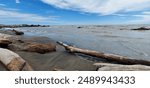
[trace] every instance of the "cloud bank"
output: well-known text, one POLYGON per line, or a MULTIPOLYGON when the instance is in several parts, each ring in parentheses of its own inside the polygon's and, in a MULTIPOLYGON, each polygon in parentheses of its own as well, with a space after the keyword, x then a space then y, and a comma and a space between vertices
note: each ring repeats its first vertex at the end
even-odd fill
POLYGON ((150 8, 150 0, 42 0, 40 1, 44 1, 43 2, 56 7, 63 9, 67 9, 77 11, 85 12, 90 13, 94 13, 102 15, 110 15, 116 13, 125 12, 136 11, 140 11, 145 10, 150 8))
POLYGON ((4 9, 0 9, 0 18, 1 22, 12 22, 13 20, 13 22, 17 21, 24 22, 33 22, 31 23, 39 22, 43 22, 50 23, 56 20, 54 19, 57 17, 53 16, 42 16, 35 14, 27 13, 23 13, 13 10, 11 10, 6 8, 4 9))

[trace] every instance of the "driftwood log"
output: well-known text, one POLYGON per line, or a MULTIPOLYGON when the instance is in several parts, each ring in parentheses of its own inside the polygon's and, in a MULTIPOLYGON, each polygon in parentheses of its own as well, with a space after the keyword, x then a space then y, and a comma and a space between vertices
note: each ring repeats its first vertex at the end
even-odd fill
POLYGON ((97 71, 150 71, 150 66, 140 65, 124 65, 118 64, 104 63, 96 63, 94 64, 97 68, 97 71))
POLYGON ((33 70, 29 64, 23 59, 18 55, 15 53, 11 51, 6 49, 0 48, 0 62, 5 66, 7 70, 14 71, 32 71, 33 70))
POLYGON ((59 44, 64 47, 65 47, 66 50, 71 53, 80 53, 92 56, 104 59, 111 61, 115 61, 120 63, 125 64, 131 65, 136 64, 146 65, 150 66, 150 61, 142 60, 138 60, 134 58, 131 58, 118 55, 103 53, 95 51, 82 49, 71 46, 68 45, 63 43, 64 42, 56 42, 59 44))

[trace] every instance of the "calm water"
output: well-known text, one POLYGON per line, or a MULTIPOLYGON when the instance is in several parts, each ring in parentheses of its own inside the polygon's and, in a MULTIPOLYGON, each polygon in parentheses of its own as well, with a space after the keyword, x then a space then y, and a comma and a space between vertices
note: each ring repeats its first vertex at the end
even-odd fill
MULTIPOLYGON (((83 28, 76 28, 80 26, 75 25, 71 25, 69 26, 53 26, 46 28, 23 28, 17 28, 17 30, 19 30, 24 31, 27 35, 42 36, 46 36, 54 40, 59 41, 67 42, 68 43, 76 46, 77 47, 93 50, 94 50, 107 53, 117 54, 130 57, 141 59, 145 59, 150 60, 150 30, 144 31, 134 31, 129 29, 140 27, 145 25, 138 25, 114 26, 107 26, 93 25, 81 26, 83 28)), ((150 25, 146 25, 148 27, 150 27, 150 25)))

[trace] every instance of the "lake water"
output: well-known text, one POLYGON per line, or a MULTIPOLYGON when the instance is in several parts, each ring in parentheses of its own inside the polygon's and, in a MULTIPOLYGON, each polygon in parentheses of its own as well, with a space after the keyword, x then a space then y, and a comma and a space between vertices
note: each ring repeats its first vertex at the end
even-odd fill
POLYGON ((77 47, 86 49, 95 50, 101 52, 115 54, 131 57, 139 59, 143 59, 150 60, 150 30, 143 31, 139 31, 131 30, 129 29, 136 28, 143 26, 150 27, 150 25, 117 25, 119 26, 113 25, 71 25, 67 26, 63 25, 65 26, 59 26, 41 27, 36 27, 28 28, 30 27, 24 28, 15 28, 18 30, 24 31, 27 35, 40 36, 46 36, 54 40, 59 41, 65 42, 73 45, 77 47), (80 28, 77 27, 82 27, 80 28))

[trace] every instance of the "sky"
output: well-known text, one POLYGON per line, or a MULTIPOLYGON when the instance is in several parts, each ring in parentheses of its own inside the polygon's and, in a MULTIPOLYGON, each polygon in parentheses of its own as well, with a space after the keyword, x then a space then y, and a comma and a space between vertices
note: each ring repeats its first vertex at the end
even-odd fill
POLYGON ((97 24, 145 24, 149 24, 150 22, 150 0, 0 0, 0 24, 36 24, 61 25, 86 24, 97 24))

